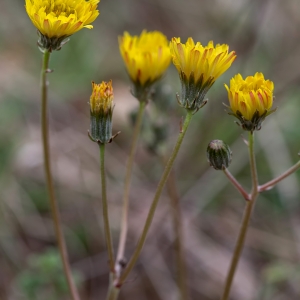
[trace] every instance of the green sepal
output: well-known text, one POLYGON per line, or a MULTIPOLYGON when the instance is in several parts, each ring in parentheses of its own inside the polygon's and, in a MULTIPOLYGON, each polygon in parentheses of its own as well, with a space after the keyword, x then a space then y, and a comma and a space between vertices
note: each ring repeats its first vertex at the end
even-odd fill
MULTIPOLYGON (((258 111, 256 110, 251 119, 252 120, 249 120, 245 119, 241 112, 237 110, 235 113, 233 111, 228 113, 230 115, 232 115, 236 117, 240 122, 239 124, 237 121, 237 124, 241 126, 245 131, 249 131, 252 132, 256 130, 258 130, 257 131, 261 129, 262 124, 266 117, 273 113, 278 109, 276 108, 270 111, 265 110, 265 112, 264 113, 260 115, 258 111)), ((228 107, 227 105, 224 106, 228 107)))
POLYGON ((42 53, 45 53, 45 51, 51 52, 57 50, 57 51, 61 49, 63 45, 64 45, 70 40, 68 36, 65 36, 67 35, 57 38, 59 37, 54 37, 50 38, 44 35, 39 31, 37 31, 39 38, 37 43, 39 48, 42 53))
POLYGON ((141 102, 149 103, 147 102, 151 99, 151 95, 153 92, 153 85, 162 78, 161 77, 161 76, 154 80, 149 80, 142 84, 141 83, 138 79, 134 81, 132 79, 132 84, 131 93, 135 98, 141 102))
POLYGON ((113 108, 110 109, 106 112, 101 108, 99 112, 97 113, 90 112, 90 129, 89 133, 92 140, 96 142, 104 144, 109 143, 112 141, 112 118, 113 108))
POLYGON ((177 99, 180 106, 195 113, 207 103, 204 100, 206 94, 213 84, 215 79, 211 76, 205 83, 203 73, 200 77, 196 82, 195 79, 194 72, 192 72, 188 78, 185 73, 181 71, 180 73, 181 85, 181 98, 177 95, 177 99))

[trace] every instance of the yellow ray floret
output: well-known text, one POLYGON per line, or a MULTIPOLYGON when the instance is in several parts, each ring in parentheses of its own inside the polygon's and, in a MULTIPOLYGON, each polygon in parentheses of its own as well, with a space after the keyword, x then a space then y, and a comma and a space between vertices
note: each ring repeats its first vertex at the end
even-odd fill
POLYGON ((91 113, 98 115, 101 111, 105 114, 106 114, 112 111, 113 107, 113 91, 112 82, 111 80, 108 82, 103 82, 99 84, 92 82, 92 93, 90 97, 90 105, 91 113))
POLYGON ((261 116, 270 110, 273 104, 273 97, 274 83, 269 80, 265 80, 263 74, 258 72, 253 76, 249 76, 244 80, 240 74, 235 75, 230 81, 230 88, 225 83, 225 86, 228 92, 228 96, 231 110, 236 115, 238 111, 242 115, 245 120, 251 120, 253 116, 257 111, 260 117, 261 116))
POLYGON ((213 82, 230 67, 236 56, 235 52, 233 51, 229 53, 229 46, 225 44, 217 44, 215 47, 212 41, 209 42, 207 46, 203 46, 200 42, 195 43, 191 37, 187 40, 186 44, 182 44, 179 38, 173 37, 170 43, 171 53, 173 60, 173 62, 180 75, 182 72, 189 81, 191 74, 193 74, 195 84, 200 78, 203 83, 209 81, 213 82))
POLYGON ((35 27, 45 36, 49 38, 55 37, 59 38, 64 36, 67 37, 84 28, 90 29, 94 27, 90 24, 96 19, 99 14, 97 6, 100 0, 30 0, 26 0, 25 5, 27 13, 35 27))
POLYGON ((147 32, 144 30, 140 36, 132 36, 126 31, 122 37, 119 37, 119 46, 122 57, 125 63, 128 74, 133 82, 141 85, 150 84, 159 79, 166 70, 170 63, 170 56, 169 43, 165 35, 157 31, 151 32, 147 32))

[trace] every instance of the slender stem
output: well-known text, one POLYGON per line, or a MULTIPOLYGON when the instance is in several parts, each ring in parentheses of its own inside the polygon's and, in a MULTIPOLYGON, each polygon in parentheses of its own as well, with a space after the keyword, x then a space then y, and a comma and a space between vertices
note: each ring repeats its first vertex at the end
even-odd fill
POLYGON ((107 300, 117 300, 120 290, 120 288, 115 286, 114 283, 115 275, 117 274, 113 273, 110 273, 110 280, 108 292, 106 299, 107 300))
POLYGON ((282 174, 280 175, 276 178, 260 186, 259 187, 259 192, 262 192, 272 188, 278 183, 296 171, 300 168, 300 161, 297 162, 297 163, 282 174))
POLYGON ((232 258, 226 279, 224 289, 222 295, 221 300, 228 300, 232 284, 238 263, 242 252, 248 229, 251 216, 258 194, 258 180, 256 166, 254 148, 254 142, 253 133, 249 133, 249 148, 250 164, 252 179, 252 190, 250 199, 246 203, 246 205, 240 229, 237 240, 232 258))
POLYGON ((154 215, 159 199, 172 167, 179 150, 184 137, 193 115, 191 111, 188 111, 181 131, 179 135, 175 146, 167 164, 164 171, 159 183, 155 194, 150 208, 148 214, 143 230, 134 252, 127 266, 121 276, 117 284, 118 286, 122 285, 128 276, 130 272, 134 266, 142 250, 144 244, 151 224, 153 219, 154 215))
POLYGON ((46 51, 44 54, 41 75, 41 117, 42 137, 43 147, 44 165, 47 188, 49 197, 52 215, 53 218, 56 237, 63 265, 64 272, 66 277, 69 289, 73 300, 79 300, 80 298, 72 277, 71 270, 69 263, 68 255, 66 246, 61 226, 60 216, 56 199, 54 191, 54 187, 51 170, 50 161, 49 141, 48 128, 47 98, 47 78, 48 68, 50 56, 50 52, 46 51))
POLYGON ((133 165, 134 158, 136 151, 138 138, 140 133, 142 121, 146 105, 146 101, 140 101, 140 105, 134 129, 131 146, 126 168, 126 173, 124 186, 123 201, 122 215, 121 224, 121 230, 119 240, 118 250, 117 255, 116 264, 115 268, 120 275, 122 269, 120 262, 123 261, 124 257, 125 248, 128 228, 128 218, 129 198, 129 194, 131 181, 131 177, 133 165))
POLYGON ((189 298, 187 283, 187 275, 186 266, 184 258, 183 236, 182 221, 182 216, 181 216, 179 196, 176 187, 176 180, 175 176, 174 171, 171 171, 166 185, 170 200, 170 209, 172 214, 173 220, 173 224, 175 235, 175 251, 177 267, 177 271, 178 277, 177 275, 178 286, 180 293, 180 300, 188 300, 189 298))
POLYGON ((246 207, 244 213, 241 226, 238 237, 235 247, 231 262, 230 263, 230 267, 227 274, 225 284, 221 300, 226 300, 228 299, 236 269, 239 261, 244 244, 251 215, 253 207, 254 201, 247 201, 246 203, 246 207))
POLYGON ((250 165, 252 181, 252 190, 251 194, 252 200, 253 202, 253 196, 257 196, 258 192, 258 185, 259 187, 258 178, 256 164, 254 146, 254 134, 253 132, 249 132, 249 149, 250 165))
POLYGON ((235 187, 241 194, 244 198, 245 200, 249 200, 250 195, 248 194, 242 186, 230 172, 227 168, 223 170, 223 171, 228 178, 235 187))
POLYGON ((119 296, 120 289, 116 287, 112 284, 109 289, 109 292, 106 299, 109 300, 114 300, 118 299, 118 294, 119 296))
POLYGON ((114 270, 114 255, 113 251, 112 240, 110 230, 108 208, 106 190, 106 184, 105 163, 105 144, 100 143, 102 144, 99 144, 100 152, 100 171, 101 175, 102 197, 102 209, 104 224, 105 236, 107 249, 109 258, 109 262, 110 270, 113 274, 114 270))

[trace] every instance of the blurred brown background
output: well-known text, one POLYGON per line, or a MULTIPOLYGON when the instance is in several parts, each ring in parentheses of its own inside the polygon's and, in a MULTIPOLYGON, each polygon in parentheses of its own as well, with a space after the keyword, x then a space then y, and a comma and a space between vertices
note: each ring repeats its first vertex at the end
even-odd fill
MULTIPOLYGON (((117 37, 125 31, 138 35, 143 29, 162 31, 169 38, 180 36, 184 42, 190 36, 204 44, 211 40, 217 43, 227 43, 238 55, 231 68, 216 82, 207 95, 209 102, 193 119, 174 169, 176 184, 171 188, 178 191, 182 216, 187 274, 186 278, 191 299, 212 300, 219 299, 245 202, 222 174, 210 168, 206 160, 206 147, 211 139, 222 139, 231 146, 234 155, 230 170, 248 190, 250 183, 247 149, 240 135, 247 136, 224 111, 223 102, 227 103, 227 95, 224 86, 236 72, 248 77, 258 71, 275 82, 275 104, 277 112, 267 119, 257 137, 256 145, 260 183, 264 183, 284 171, 298 160, 297 153, 300 147, 299 113, 300 57, 300 1, 224 0, 201 1, 193 0, 102 0, 99 7, 101 13, 92 30, 85 29, 75 34, 61 51, 53 53, 50 65, 55 73, 49 75, 49 97, 52 162, 63 225, 72 264, 83 300, 105 299, 108 280, 108 268, 100 203, 100 184, 98 148, 88 139, 89 115, 88 99, 91 93, 91 81, 113 80, 115 95, 114 132, 121 130, 122 134, 107 148, 107 167, 109 206, 115 250, 117 246, 124 173, 132 132, 132 122, 139 103, 130 95, 130 83, 119 53, 117 37)), ((36 45, 37 38, 36 31, 25 12, 23 0, 1 0, 0 5, 0 218, 0 300, 43 299, 69 299, 56 250, 52 223, 44 181, 40 134, 40 103, 39 78, 42 56, 36 45)), ((232 290, 232 300, 300 300, 300 196, 298 172, 259 197, 246 244, 232 290)), ((186 112, 177 105, 175 93, 180 91, 180 83, 175 68, 172 64, 154 95, 154 102, 149 103, 137 152, 131 191, 130 226, 126 255, 130 257, 139 235, 157 184, 163 169, 162 158, 170 153, 179 129, 180 119, 186 112)), ((121 291, 121 300, 178 300, 175 257, 176 247, 169 196, 166 191, 162 197, 148 238, 138 264, 121 291)))

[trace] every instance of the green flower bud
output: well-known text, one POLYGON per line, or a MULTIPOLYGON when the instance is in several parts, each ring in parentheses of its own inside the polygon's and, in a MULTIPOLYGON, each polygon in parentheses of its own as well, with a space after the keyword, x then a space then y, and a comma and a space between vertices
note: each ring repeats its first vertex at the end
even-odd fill
POLYGON ((221 140, 212 140, 209 144, 207 148, 207 157, 208 161, 213 168, 217 170, 222 170, 226 168, 230 165, 232 158, 232 153, 228 145, 226 144, 221 140))

